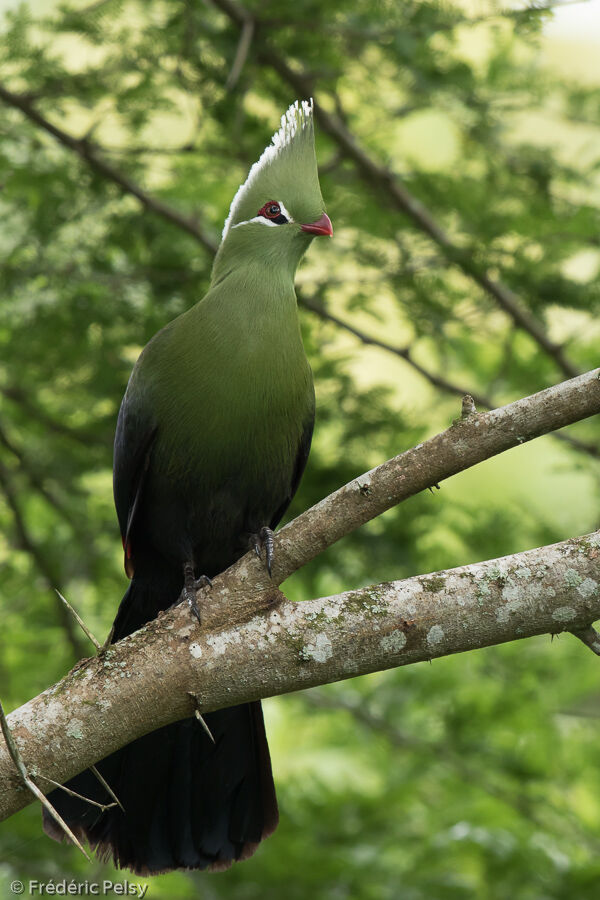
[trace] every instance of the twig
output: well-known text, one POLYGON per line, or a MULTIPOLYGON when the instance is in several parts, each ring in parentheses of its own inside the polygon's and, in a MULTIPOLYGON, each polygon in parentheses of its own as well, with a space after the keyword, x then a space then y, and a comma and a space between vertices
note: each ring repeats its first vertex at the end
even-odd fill
POLYGON ((43 481, 30 463, 26 455, 20 447, 18 447, 8 435, 0 424, 0 442, 5 448, 19 463, 21 469, 27 476, 32 486, 49 505, 73 528, 73 523, 69 512, 59 498, 51 491, 46 486, 43 481))
POLYGON ((87 447, 97 443, 97 438, 83 431, 70 428, 63 423, 54 419, 43 410, 37 407, 26 395, 21 388, 13 386, 0 386, 0 392, 4 397, 22 408, 27 415, 55 433, 74 441, 87 447))
POLYGON ((5 715, 1 701, 0 702, 0 725, 9 754, 23 782, 30 792, 36 797, 73 843, 83 854, 90 863, 91 859, 79 841, 65 822, 30 776, 20 754, 18 747, 13 737, 5 715))
POLYGON ((469 394, 465 394, 462 399, 461 410, 461 418, 465 419, 477 412, 473 397, 473 396, 469 394))
POLYGON ((55 588, 56 593, 67 609, 75 619, 83 631, 96 648, 99 653, 102 651, 102 646, 88 628, 77 612, 58 589, 55 588))
POLYGON ((596 655, 600 656, 600 634, 596 631, 592 625, 591 625, 585 629, 577 630, 570 632, 581 641, 596 655))
POLYGON ((413 358, 410 346, 402 347, 393 345, 365 333, 336 315, 331 313, 322 306, 303 296, 299 296, 299 304, 311 311, 321 318, 334 324, 353 335, 366 346, 374 346, 400 357, 433 385, 447 392, 461 396, 470 393, 477 405, 488 409, 493 408, 495 404, 488 398, 462 386, 451 382, 444 378, 426 369, 413 358))
POLYGON ((248 16, 243 26, 232 67, 225 84, 225 91, 231 91, 237 82, 247 58, 254 32, 254 20, 248 16))

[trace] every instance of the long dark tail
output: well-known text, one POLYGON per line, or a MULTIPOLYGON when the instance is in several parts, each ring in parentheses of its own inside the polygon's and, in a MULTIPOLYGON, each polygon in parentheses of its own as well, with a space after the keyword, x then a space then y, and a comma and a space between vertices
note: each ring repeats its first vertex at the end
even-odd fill
MULTIPOLYGON (((140 738, 96 764, 98 769, 121 802, 124 812, 117 805, 103 811, 56 788, 48 797, 79 839, 86 838, 100 856, 141 875, 182 868, 219 870, 252 855, 260 841, 276 830, 278 814, 269 753, 260 701, 205 714, 205 721, 214 739, 214 745, 196 718, 179 721, 140 738)), ((165 597, 176 600, 183 584, 180 574, 163 566, 142 580, 136 572, 115 619, 113 642, 134 631, 166 606, 165 597)), ((108 805, 112 800, 90 769, 67 782, 68 788, 94 801, 108 805)), ((44 810, 44 828, 50 836, 61 841, 64 834, 44 810)))

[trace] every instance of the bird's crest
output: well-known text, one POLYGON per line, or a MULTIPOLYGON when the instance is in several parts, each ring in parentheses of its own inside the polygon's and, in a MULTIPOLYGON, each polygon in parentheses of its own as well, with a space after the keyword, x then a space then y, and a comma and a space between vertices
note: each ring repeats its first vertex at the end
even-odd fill
POLYGON ((232 202, 229 214, 224 226, 222 238, 225 239, 230 229, 255 217, 265 202, 274 199, 283 202, 294 214, 295 221, 312 221, 311 216, 316 217, 322 212, 323 204, 318 179, 317 166, 314 146, 313 99, 293 103, 281 119, 281 126, 272 138, 271 144, 265 149, 257 162, 253 164, 246 180, 238 190, 232 202))

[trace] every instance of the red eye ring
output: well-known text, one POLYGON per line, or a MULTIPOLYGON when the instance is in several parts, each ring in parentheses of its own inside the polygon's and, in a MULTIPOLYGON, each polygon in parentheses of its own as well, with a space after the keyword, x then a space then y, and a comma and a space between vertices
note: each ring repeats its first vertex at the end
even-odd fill
POLYGON ((278 217, 281 213, 281 208, 279 204, 275 201, 269 201, 258 211, 257 215, 262 216, 268 219, 273 219, 278 217))

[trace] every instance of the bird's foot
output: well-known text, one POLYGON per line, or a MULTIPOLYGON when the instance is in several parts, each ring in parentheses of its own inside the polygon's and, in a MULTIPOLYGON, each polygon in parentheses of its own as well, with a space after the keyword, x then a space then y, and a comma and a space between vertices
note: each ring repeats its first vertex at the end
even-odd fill
POLYGON ((195 577, 193 564, 189 562, 184 564, 184 597, 187 601, 190 607, 191 612, 197 620, 199 624, 202 624, 200 611, 197 602, 197 591, 206 586, 212 587, 212 580, 204 574, 197 579, 195 577))
POLYGON ((256 534, 251 535, 250 541, 258 558, 261 559, 261 551, 264 547, 265 553, 265 560, 268 573, 271 578, 272 564, 274 556, 274 533, 269 527, 265 526, 256 534))

